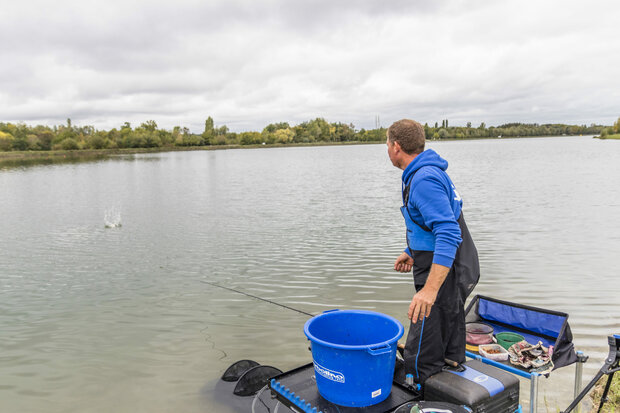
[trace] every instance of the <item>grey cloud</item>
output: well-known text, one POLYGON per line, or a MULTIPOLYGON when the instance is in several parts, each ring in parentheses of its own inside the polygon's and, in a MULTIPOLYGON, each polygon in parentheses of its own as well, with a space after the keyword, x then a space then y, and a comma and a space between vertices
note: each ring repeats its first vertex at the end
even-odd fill
POLYGON ((16 18, 5 19, 0 31, 0 50, 6 64, 0 65, 0 121, 35 121, 59 123, 72 116, 74 122, 93 123, 98 127, 155 119, 163 128, 181 124, 200 130, 207 115, 214 116, 218 124, 227 123, 234 130, 259 129, 271 121, 300 122, 320 115, 334 121, 353 122, 359 127, 373 127, 377 113, 386 122, 411 115, 428 122, 449 118, 457 122, 551 121, 612 122, 620 105, 620 96, 609 91, 620 89, 614 68, 620 67, 619 47, 614 40, 616 27, 607 21, 620 20, 620 11, 614 1, 594 0, 586 5, 571 0, 559 8, 550 0, 534 2, 450 1, 232 1, 197 2, 64 2, 14 3, 4 11, 16 18), (593 24, 581 24, 601 15, 608 17, 593 24))

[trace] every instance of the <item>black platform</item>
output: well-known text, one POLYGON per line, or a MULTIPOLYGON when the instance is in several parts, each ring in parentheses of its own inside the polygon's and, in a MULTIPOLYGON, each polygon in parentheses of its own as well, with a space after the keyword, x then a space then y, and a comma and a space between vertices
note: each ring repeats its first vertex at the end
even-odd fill
POLYGON ((326 400, 319 393, 315 381, 313 364, 311 363, 284 373, 273 378, 269 384, 272 394, 282 403, 294 411, 308 413, 386 413, 393 412, 400 406, 408 402, 420 399, 420 395, 416 392, 408 389, 397 383, 393 383, 391 392, 387 399, 377 404, 366 407, 349 407, 337 405, 326 400))

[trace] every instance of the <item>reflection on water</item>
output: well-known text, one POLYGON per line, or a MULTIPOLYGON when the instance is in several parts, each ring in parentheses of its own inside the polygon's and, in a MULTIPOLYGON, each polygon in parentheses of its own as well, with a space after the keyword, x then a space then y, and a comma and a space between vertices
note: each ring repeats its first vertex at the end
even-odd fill
MULTIPOLYGON (((0 172, 0 233, 4 234, 0 257, 0 411, 92 412, 114 411, 189 412, 225 411, 213 393, 218 376, 234 361, 247 358, 288 370, 310 361, 302 328, 307 316, 200 282, 207 280, 314 314, 333 308, 366 308, 388 313, 404 322, 412 291, 411 276, 392 272, 393 261, 404 246, 404 226, 399 211, 401 174, 389 164, 384 145, 161 153, 115 157, 104 161, 15 169, 0 172), (108 222, 123 226, 117 230, 106 228, 108 222)), ((605 335, 620 331, 618 319, 618 282, 613 263, 620 246, 620 196, 616 187, 620 177, 620 144, 586 138, 536 139, 429 143, 450 162, 450 173, 464 199, 468 224, 480 251, 482 279, 474 292, 569 313, 577 347, 591 356, 584 378, 594 373, 606 353, 605 335)), ((551 409, 566 407, 571 398, 573 367, 567 367, 542 383, 541 394, 551 409)))
POLYGON ((104 160, 109 158, 109 155, 95 155, 92 154, 88 155, 82 155, 50 157, 23 158, 23 159, 0 158, 0 171, 5 171, 13 169, 23 169, 35 166, 40 166, 64 164, 75 164, 87 162, 92 162, 104 160))
MULTIPOLYGON (((145 162, 154 161, 158 161, 162 158, 157 154, 146 153, 128 154, 116 154, 112 153, 108 154, 76 151, 78 152, 71 152, 60 155, 54 155, 44 152, 36 152, 34 157, 20 158, 0 157, 0 171, 7 171, 15 169, 19 169, 24 170, 32 167, 54 165, 90 163, 104 161, 111 159, 127 161, 141 161, 145 162)), ((30 157, 34 153, 29 153, 30 157)))

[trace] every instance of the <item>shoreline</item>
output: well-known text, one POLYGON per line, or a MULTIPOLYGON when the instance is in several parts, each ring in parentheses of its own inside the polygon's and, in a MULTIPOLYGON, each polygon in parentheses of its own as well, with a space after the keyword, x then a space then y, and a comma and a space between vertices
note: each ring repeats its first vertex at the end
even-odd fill
POLYGON ((365 142, 357 141, 350 141, 346 142, 326 142, 304 143, 276 144, 262 145, 263 144, 243 145, 220 145, 198 146, 180 146, 141 148, 101 149, 63 150, 39 151, 0 151, 0 163, 4 161, 41 160, 54 160, 91 158, 148 153, 156 153, 186 151, 196 151, 215 150, 269 148, 282 147, 332 146, 347 145, 374 144, 383 143, 378 141, 365 142))
MULTIPOLYGON (((358 141, 291 143, 282 144, 222 145, 196 146, 176 146, 145 148, 99 149, 64 150, 38 151, 0 151, 0 166, 14 166, 27 164, 73 162, 104 159, 115 156, 130 155, 148 153, 158 153, 188 151, 207 151, 214 150, 272 148, 301 147, 326 146, 361 145, 380 144, 385 142, 381 141, 358 141)), ((463 141, 497 139, 517 139, 540 138, 569 137, 578 135, 568 135, 564 136, 536 136, 514 137, 477 137, 453 139, 428 139, 427 142, 451 141, 463 141)), ((620 139, 620 135, 611 135, 615 137, 607 139, 620 139)))

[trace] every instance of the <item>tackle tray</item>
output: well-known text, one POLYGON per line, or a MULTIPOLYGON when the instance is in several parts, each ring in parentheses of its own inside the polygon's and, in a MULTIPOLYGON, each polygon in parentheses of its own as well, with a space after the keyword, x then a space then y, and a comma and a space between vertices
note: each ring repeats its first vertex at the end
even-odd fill
POLYGON ((271 392, 278 400, 294 412, 315 413, 387 413, 392 412, 405 403, 421 399, 417 392, 408 389, 397 383, 393 382, 392 389, 388 398, 377 404, 365 407, 349 407, 337 405, 326 400, 319 394, 314 375, 314 364, 310 363, 274 377, 269 384, 271 392))

